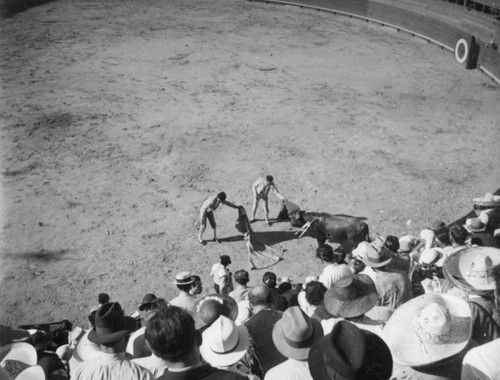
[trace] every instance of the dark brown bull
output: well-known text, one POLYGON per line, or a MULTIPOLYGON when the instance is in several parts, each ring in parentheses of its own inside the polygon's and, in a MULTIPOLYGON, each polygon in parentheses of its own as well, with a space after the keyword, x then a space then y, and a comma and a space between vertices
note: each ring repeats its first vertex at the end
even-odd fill
POLYGON ((369 226, 360 218, 342 214, 336 214, 334 215, 322 212, 307 212, 300 210, 295 215, 291 215, 290 219, 292 226, 297 227, 304 228, 303 235, 316 238, 319 246, 323 245, 326 241, 341 244, 346 252, 349 253, 362 241, 369 241, 369 226))

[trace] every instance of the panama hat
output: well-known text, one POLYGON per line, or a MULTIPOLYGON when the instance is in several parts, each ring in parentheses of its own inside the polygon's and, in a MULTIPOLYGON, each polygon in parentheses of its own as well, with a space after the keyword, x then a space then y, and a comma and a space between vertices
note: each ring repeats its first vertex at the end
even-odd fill
POLYGON ((192 277, 191 272, 187 271, 184 271, 177 274, 174 282, 172 283, 175 285, 186 285, 190 284, 194 282, 194 278, 192 277))
POLYGON ((237 362, 243 358, 247 352, 250 346, 250 340, 248 331, 245 326, 236 326, 233 320, 222 315, 203 332, 202 337, 202 343, 200 347, 200 353, 207 362, 213 366, 220 367, 227 367, 237 362))
POLYGON ((372 244, 368 248, 366 253, 366 257, 364 261, 363 261, 366 265, 374 268, 381 267, 389 263, 393 259, 392 254, 389 249, 385 247, 378 244, 372 244))
POLYGON ((323 336, 324 333, 320 321, 310 318, 301 310, 299 306, 293 306, 285 310, 281 318, 276 323, 273 328, 272 337, 274 344, 280 353, 286 357, 302 361, 307 359, 309 351, 313 343, 323 336))
POLYGON ((408 253, 412 251, 415 247, 417 244, 417 238, 412 235, 404 235, 399 238, 399 243, 400 247, 398 250, 399 253, 408 253))
POLYGON ((435 248, 431 248, 427 249, 424 249, 421 253, 418 261, 419 261, 420 264, 433 265, 437 266, 438 267, 442 267, 446 257, 442 251, 442 250, 435 248))
POLYGON ((491 193, 486 193, 484 197, 478 198, 474 198, 473 201, 474 204, 479 206, 490 207, 494 208, 495 207, 500 207, 500 195, 494 195, 491 193))
POLYGON ((358 274, 335 282, 325 294, 324 303, 326 308, 329 313, 337 317, 350 318, 363 315, 377 304, 378 294, 374 282, 368 275, 362 274, 358 274))
POLYGON ((393 363, 391 353, 386 343, 374 333, 360 329, 352 323, 345 321, 339 321, 335 325, 331 333, 326 335, 313 344, 308 356, 308 362, 311 375, 314 380, 356 380, 367 379, 388 380, 392 373, 393 363))
POLYGON ((393 314, 382 331, 382 337, 389 346, 393 355, 395 362, 401 365, 413 367, 428 365, 450 357, 462 351, 468 344, 471 336, 472 324, 471 310, 466 301, 458 297, 446 294, 436 293, 428 293, 415 298, 401 305, 393 314))
POLYGON ((490 291, 495 289, 495 282, 492 273, 492 268, 496 265, 500 264, 500 249, 489 247, 470 247, 459 251, 448 258, 445 262, 446 271, 443 272, 447 278, 454 284, 458 284, 458 286, 464 286, 469 289, 484 291, 490 291))
POLYGON ((479 217, 477 218, 468 218, 463 226, 469 233, 482 232, 486 230, 487 225, 479 217))
POLYGON ((102 305, 97 311, 95 317, 95 327, 89 332, 88 339, 94 343, 103 343, 103 344, 116 342, 129 336, 136 328, 136 320, 131 317, 125 316, 120 304, 116 302, 110 302, 102 305))
POLYGON ((357 259, 362 261, 366 261, 367 253, 370 248, 370 243, 366 241, 361 241, 357 246, 352 252, 352 256, 357 259))
POLYGON ((233 298, 227 295, 214 293, 205 296, 196 302, 194 310, 199 317, 206 325, 210 325, 222 315, 235 321, 238 316, 238 304, 233 298))

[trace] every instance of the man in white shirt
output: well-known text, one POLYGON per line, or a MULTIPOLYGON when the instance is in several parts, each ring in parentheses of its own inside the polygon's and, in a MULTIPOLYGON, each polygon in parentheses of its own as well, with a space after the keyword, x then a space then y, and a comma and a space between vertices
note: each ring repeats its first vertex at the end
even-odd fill
POLYGON ((221 294, 228 294, 234 290, 232 279, 232 275, 231 271, 226 267, 231 264, 231 258, 227 255, 220 255, 220 262, 213 265, 210 274, 213 278, 215 292, 221 294))
POLYGON ((252 223, 256 221, 255 217, 258 204, 261 199, 263 200, 263 204, 265 215, 265 220, 268 225, 270 225, 269 219, 269 215, 268 196, 271 190, 275 193, 277 197, 284 201, 285 199, 279 192, 274 183, 274 179, 272 175, 268 175, 264 178, 260 178, 252 185, 253 199, 252 218, 250 222, 252 223))

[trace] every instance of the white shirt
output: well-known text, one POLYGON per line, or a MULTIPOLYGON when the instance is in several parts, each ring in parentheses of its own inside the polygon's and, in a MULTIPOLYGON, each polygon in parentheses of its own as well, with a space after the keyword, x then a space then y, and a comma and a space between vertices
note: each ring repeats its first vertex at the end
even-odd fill
POLYGON ((153 374, 155 378, 159 378, 168 368, 164 360, 160 358, 153 354, 146 357, 133 359, 132 362, 133 362, 148 370, 153 374))
POLYGON ((500 379, 500 337, 490 342, 474 348, 467 352, 463 360, 461 380, 496 380, 500 379))
POLYGON ((71 376, 71 380, 93 380, 97 379, 102 380, 126 379, 129 380, 154 380, 153 374, 146 369, 131 361, 127 360, 125 352, 117 354, 113 354, 101 352, 98 358, 83 362, 79 365, 71 376))
POLYGON ((309 370, 309 366, 307 361, 300 361, 290 358, 282 363, 268 370, 263 380, 313 380, 309 370))
POLYGON ((323 283, 328 290, 333 284, 342 279, 347 277, 351 277, 353 273, 350 268, 347 264, 342 264, 332 263, 325 266, 322 273, 319 277, 319 281, 323 283))

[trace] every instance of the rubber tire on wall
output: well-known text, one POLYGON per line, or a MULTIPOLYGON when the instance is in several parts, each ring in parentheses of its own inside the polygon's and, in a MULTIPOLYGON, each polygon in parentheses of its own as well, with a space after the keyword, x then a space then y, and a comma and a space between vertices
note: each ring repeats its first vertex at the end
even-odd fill
POLYGON ((478 50, 478 46, 476 40, 474 36, 470 36, 468 39, 463 37, 458 39, 455 45, 454 54, 456 61, 467 69, 475 69, 477 65, 478 50))

